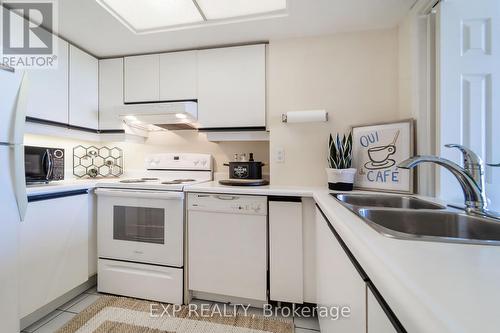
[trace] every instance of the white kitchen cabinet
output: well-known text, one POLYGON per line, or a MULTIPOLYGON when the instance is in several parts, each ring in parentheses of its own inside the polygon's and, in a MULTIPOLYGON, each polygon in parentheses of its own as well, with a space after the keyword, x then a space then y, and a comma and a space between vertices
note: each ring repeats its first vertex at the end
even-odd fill
POLYGON ((70 45, 69 78, 69 125, 98 130, 98 59, 72 45, 70 45))
POLYGON ((68 123, 68 70, 69 44, 65 41, 59 38, 55 38, 58 47, 57 56, 58 65, 56 69, 32 69, 28 71, 29 79, 29 95, 27 109, 27 116, 39 119, 66 124, 68 123))
POLYGON ((20 304, 20 317, 22 318, 54 300, 88 280, 89 273, 88 266, 89 219, 88 200, 88 193, 78 195, 68 196, 44 200, 29 203, 26 217, 20 228, 20 264, 19 268, 20 304))
POLYGON ((266 46, 262 45, 255 45, 202 50, 198 52, 198 121, 201 128, 227 128, 266 127, 266 46))
POLYGON ((316 225, 315 202, 313 198, 307 197, 302 197, 302 214, 303 256, 303 293, 304 302, 317 304, 316 293, 316 225))
POLYGON ((88 196, 88 259, 88 276, 89 278, 97 274, 98 269, 97 265, 98 261, 97 248, 97 198, 93 190, 92 190, 88 196))
POLYGON ((367 287, 367 333, 386 333, 397 332, 391 322, 378 302, 371 290, 367 287))
POLYGON ((270 278, 270 299, 276 301, 282 301, 294 303, 303 303, 303 245, 302 222, 302 203, 300 198, 281 198, 269 197, 269 245, 270 251, 269 256, 270 260, 269 264, 270 278))
POLYGON ((346 306, 350 308, 350 316, 347 318, 340 318, 336 319, 326 316, 319 316, 320 327, 322 332, 343 332, 360 333, 366 331, 366 288, 365 283, 355 268, 334 234, 330 228, 329 223, 323 216, 318 208, 316 208, 316 250, 317 288, 316 292, 317 302, 319 307, 341 307, 346 306))
POLYGON ((160 73, 159 75, 160 85, 160 95, 159 99, 162 101, 183 100, 191 100, 197 98, 197 51, 188 51, 184 52, 176 52, 161 54, 159 62, 160 73))
POLYGON ((125 57, 124 62, 124 100, 126 103, 159 101, 160 91, 160 81, 159 77, 160 73, 160 54, 154 54, 152 55, 146 55, 125 57))
POLYGON ((119 116, 120 114, 120 107, 124 105, 123 100, 123 58, 118 58, 114 59, 105 59, 99 61, 99 130, 115 130, 123 128, 123 123, 119 116))

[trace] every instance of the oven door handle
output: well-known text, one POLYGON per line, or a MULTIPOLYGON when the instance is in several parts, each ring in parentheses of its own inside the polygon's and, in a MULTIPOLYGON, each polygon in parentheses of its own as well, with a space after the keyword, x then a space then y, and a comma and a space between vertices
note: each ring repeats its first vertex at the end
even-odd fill
POLYGON ((143 190, 137 190, 117 189, 103 188, 99 188, 94 191, 99 196, 122 197, 133 198, 137 198, 160 199, 175 199, 179 200, 184 198, 184 193, 182 192, 161 191, 143 190))

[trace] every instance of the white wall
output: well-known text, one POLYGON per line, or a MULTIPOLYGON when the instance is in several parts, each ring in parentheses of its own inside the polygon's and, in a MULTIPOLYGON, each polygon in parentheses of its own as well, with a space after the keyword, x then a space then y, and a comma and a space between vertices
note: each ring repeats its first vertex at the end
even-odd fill
POLYGON ((268 73, 268 126, 270 130, 271 172, 272 184, 288 185, 326 186, 326 165, 327 140, 330 132, 345 132, 353 125, 390 121, 407 117, 407 114, 400 114, 398 108, 399 99, 398 88, 398 29, 336 34, 328 36, 272 41, 269 46, 268 73), (326 123, 296 124, 281 124, 281 114, 287 111, 325 109, 329 112, 330 120, 326 123), (273 156, 277 148, 285 148, 285 163, 275 163, 273 156))

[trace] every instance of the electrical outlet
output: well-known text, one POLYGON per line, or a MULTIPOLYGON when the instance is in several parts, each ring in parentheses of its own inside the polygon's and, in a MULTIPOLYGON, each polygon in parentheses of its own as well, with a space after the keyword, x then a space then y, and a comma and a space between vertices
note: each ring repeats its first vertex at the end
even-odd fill
POLYGON ((275 161, 278 163, 284 163, 285 161, 285 151, 283 147, 279 147, 275 149, 275 161))

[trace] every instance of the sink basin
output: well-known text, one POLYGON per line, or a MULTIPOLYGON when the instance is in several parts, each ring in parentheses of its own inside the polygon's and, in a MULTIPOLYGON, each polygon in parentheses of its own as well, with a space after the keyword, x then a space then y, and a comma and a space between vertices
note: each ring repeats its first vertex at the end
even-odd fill
POLYGON ((500 245, 500 222, 492 219, 467 215, 463 213, 451 211, 402 210, 371 208, 362 208, 357 210, 357 214, 365 220, 368 224, 381 233, 387 236, 398 238, 447 242, 470 243, 496 245, 500 245))
POLYGON ((414 197, 401 195, 391 195, 369 194, 331 194, 340 201, 348 205, 359 207, 378 207, 393 208, 416 209, 444 209, 445 207, 437 204, 419 199, 414 197))

